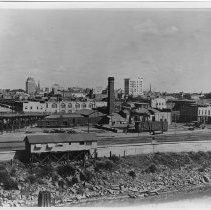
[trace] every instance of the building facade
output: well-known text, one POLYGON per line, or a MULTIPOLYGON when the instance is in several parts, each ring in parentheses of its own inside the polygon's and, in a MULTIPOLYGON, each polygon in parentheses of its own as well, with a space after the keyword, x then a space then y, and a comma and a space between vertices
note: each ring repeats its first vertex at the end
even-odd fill
POLYGON ((204 106, 199 106, 198 109, 198 121, 206 123, 211 123, 211 105, 206 105, 204 106))
POLYGON ((143 78, 139 77, 136 79, 132 79, 126 78, 124 81, 124 85, 125 95, 128 96, 130 95, 135 96, 143 95, 143 78))
POLYGON ((26 81, 26 93, 32 95, 30 94, 35 94, 37 90, 37 86, 34 79, 32 77, 28 77, 26 81))
POLYGON ((160 110, 165 109, 167 108, 167 106, 166 99, 162 98, 154 98, 156 99, 152 99, 151 103, 151 107, 153 108, 162 109, 160 110))
POLYGON ((107 102, 99 101, 100 102, 92 101, 88 101, 84 102, 78 101, 59 101, 61 102, 55 101, 42 102, 32 101, 26 101, 28 102, 23 102, 23 111, 26 112, 36 112, 59 113, 73 113, 78 110, 85 109, 89 109, 107 106, 107 102))

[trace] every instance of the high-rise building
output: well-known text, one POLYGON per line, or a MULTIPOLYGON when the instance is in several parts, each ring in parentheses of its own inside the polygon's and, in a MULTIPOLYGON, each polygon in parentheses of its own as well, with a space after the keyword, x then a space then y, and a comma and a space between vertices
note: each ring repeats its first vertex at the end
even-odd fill
POLYGON ((143 78, 139 77, 136 79, 130 79, 128 78, 124 79, 124 91, 126 96, 133 95, 131 96, 136 96, 143 95, 143 78))
POLYGON ((26 81, 26 93, 29 94, 35 94, 37 90, 37 86, 34 79, 32 77, 28 77, 26 81))
POLYGON ((114 102, 115 98, 114 93, 114 77, 108 77, 108 98, 107 111, 110 116, 114 111, 114 102))

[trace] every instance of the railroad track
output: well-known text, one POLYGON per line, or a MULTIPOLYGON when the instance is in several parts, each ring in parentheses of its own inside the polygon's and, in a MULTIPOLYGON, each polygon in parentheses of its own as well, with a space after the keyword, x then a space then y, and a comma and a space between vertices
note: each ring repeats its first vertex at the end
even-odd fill
POLYGON ((127 144, 146 143, 151 143, 153 138, 158 142, 173 142, 196 141, 205 141, 210 140, 211 142, 211 133, 181 133, 179 134, 174 134, 164 135, 146 136, 127 137, 111 137, 99 138, 98 142, 98 146, 109 145, 127 144))

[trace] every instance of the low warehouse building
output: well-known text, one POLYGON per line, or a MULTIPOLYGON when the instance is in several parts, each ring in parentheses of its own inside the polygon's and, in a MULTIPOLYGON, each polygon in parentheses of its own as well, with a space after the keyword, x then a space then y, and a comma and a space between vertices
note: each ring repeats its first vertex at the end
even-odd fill
POLYGON ((95 134, 67 134, 61 133, 63 134, 52 134, 32 135, 26 136, 24 140, 25 142, 26 148, 26 152, 27 156, 32 162, 36 161, 40 161, 42 162, 46 160, 59 161, 63 159, 64 160, 69 160, 70 153, 74 151, 82 151, 88 153, 92 155, 95 151, 97 148, 97 138, 95 134), (60 157, 57 156, 57 152, 59 156, 60 154, 60 157))
POLYGON ((38 126, 41 127, 47 127, 51 128, 60 127, 64 127, 83 126, 88 125, 88 123, 91 124, 97 124, 103 117, 105 115, 97 111, 90 110, 86 111, 82 110, 80 112, 76 113, 60 115, 51 115, 47 117, 38 123, 38 126))

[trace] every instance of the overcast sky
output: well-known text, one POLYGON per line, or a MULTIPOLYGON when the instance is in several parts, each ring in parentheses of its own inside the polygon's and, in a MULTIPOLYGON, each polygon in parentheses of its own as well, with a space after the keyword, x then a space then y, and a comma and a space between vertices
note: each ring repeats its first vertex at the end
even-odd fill
POLYGON ((115 88, 123 88, 123 78, 134 78, 139 76, 144 78, 144 89, 148 90, 151 82, 153 90, 164 91, 206 92, 211 91, 211 10, 192 10, 130 9, 101 9, 31 10, 15 10, 1 9, 0 14, 0 88, 24 88, 27 77, 32 76, 36 81, 40 80, 41 87, 50 86, 55 83, 65 87, 75 86, 88 87, 106 86, 108 76, 115 76, 115 88))

